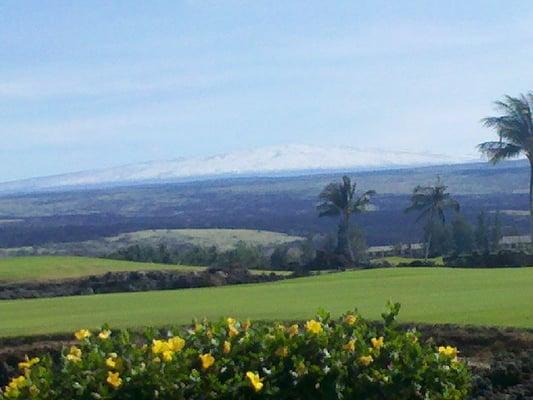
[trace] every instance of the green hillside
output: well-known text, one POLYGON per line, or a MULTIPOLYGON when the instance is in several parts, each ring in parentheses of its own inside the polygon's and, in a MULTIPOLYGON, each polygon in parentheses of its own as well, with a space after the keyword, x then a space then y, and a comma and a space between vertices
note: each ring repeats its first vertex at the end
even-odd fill
POLYGON ((47 280, 73 278, 91 275, 97 275, 111 272, 145 270, 176 270, 191 271, 204 269, 203 267, 181 266, 162 264, 143 263, 105 259, 82 257, 73 257, 44 256, 40 257, 21 257, 0 259, 0 282, 47 280))
POLYGON ((134 327, 138 326, 188 323, 195 317, 215 318, 226 315, 256 319, 302 319, 310 317, 320 306, 337 315, 356 306, 366 316, 377 318, 388 298, 402 303, 401 320, 431 323, 449 323, 522 327, 533 328, 533 268, 511 269, 490 269, 401 268, 357 271, 282 281, 273 283, 171 291, 115 294, 29 300, 0 301, 0 336, 9 336, 72 331, 81 327, 95 328, 108 321, 113 327, 134 327))
POLYGON ((33 255, 63 255, 82 254, 86 256, 103 256, 132 245, 158 246, 163 243, 171 248, 187 245, 193 245, 205 247, 215 246, 220 251, 225 251, 234 248, 238 242, 242 241, 248 244, 269 247, 301 240, 301 237, 293 236, 283 233, 260 230, 244 229, 156 229, 131 232, 97 239, 77 242, 66 242, 50 243, 40 246, 6 248, 0 249, 0 256, 33 255))

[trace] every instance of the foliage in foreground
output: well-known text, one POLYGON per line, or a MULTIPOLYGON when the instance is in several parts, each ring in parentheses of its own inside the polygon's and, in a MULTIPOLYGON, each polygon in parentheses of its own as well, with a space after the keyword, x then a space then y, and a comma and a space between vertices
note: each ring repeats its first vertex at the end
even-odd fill
POLYGON ((463 399, 467 395, 470 379, 466 365, 458 358, 457 349, 449 346, 434 347, 421 341, 415 331, 404 332, 394 327, 399 305, 394 304, 383 315, 384 325, 369 324, 355 312, 349 312, 336 321, 323 311, 305 324, 286 325, 234 320, 230 318, 214 323, 203 321, 175 332, 148 331, 141 339, 126 331, 112 332, 106 327, 96 334, 82 329, 74 334, 79 344, 64 349, 59 361, 46 356, 41 359, 28 358, 19 364, 21 373, 5 387, 0 399, 308 399, 463 399))

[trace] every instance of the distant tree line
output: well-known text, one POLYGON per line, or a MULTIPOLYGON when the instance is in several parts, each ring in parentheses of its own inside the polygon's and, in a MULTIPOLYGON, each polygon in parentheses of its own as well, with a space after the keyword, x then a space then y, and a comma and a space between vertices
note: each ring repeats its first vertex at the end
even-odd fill
POLYGON ((178 248, 171 248, 164 244, 158 246, 148 245, 134 245, 123 248, 106 256, 106 258, 139 262, 145 262, 166 264, 204 266, 231 267, 243 267, 253 269, 301 270, 313 259, 315 252, 313 241, 309 239, 304 241, 279 245, 272 248, 264 248, 260 246, 249 244, 240 240, 233 249, 220 250, 215 246, 190 246, 178 248))
MULTIPOLYGON (((452 197, 439 177, 434 185, 418 186, 414 188, 409 205, 404 211, 408 213, 414 212, 418 214, 416 221, 423 224, 424 259, 438 256, 461 255, 474 253, 485 254, 498 251, 503 236, 501 219, 499 212, 488 215, 483 211, 478 214, 475 225, 471 224, 461 213, 459 202, 452 197)), ((322 246, 318 246, 315 259, 309 263, 312 269, 325 269, 335 267, 363 266, 368 263, 365 236, 361 227, 350 225, 351 216, 368 210, 373 191, 368 191, 359 196, 355 192, 356 184, 345 176, 341 183, 329 183, 319 197, 318 216, 340 216, 336 239, 332 234, 327 236, 322 246)))
POLYGON ((140 262, 146 262, 168 264, 207 266, 212 266, 229 267, 237 265, 249 268, 267 268, 269 265, 269 261, 260 247, 248 244, 244 242, 239 241, 234 248, 222 251, 213 246, 206 247, 200 246, 192 246, 184 248, 170 248, 163 243, 158 246, 146 245, 133 245, 121 249, 108 255, 106 258, 140 262))
POLYGON ((416 221, 424 221, 424 257, 427 261, 428 256, 436 256, 452 254, 465 254, 473 252, 486 253, 498 251, 500 241, 503 235, 500 215, 497 211, 492 218, 488 218, 483 210, 478 214, 475 227, 470 224, 460 212, 460 204, 447 193, 447 187, 441 182, 439 177, 435 186, 418 186, 414 189, 410 206, 404 211, 409 212, 417 211, 419 215, 416 221), (453 216, 451 224, 447 223, 447 217, 451 212, 453 216))
POLYGON ((454 216, 450 224, 434 224, 426 228, 425 233, 426 236, 431 235, 434 239, 429 247, 429 255, 433 257, 443 255, 456 254, 454 255, 468 254, 473 252, 482 253, 488 253, 500 251, 500 242, 503 236, 502 229, 501 220, 499 212, 488 215, 484 212, 480 212, 477 217, 475 224, 471 224, 462 214, 458 213, 454 216))

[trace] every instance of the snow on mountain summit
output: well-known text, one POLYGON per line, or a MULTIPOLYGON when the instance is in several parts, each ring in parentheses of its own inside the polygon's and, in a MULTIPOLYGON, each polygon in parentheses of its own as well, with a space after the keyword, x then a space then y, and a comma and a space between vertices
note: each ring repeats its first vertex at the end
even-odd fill
POLYGON ((73 186, 86 186, 120 184, 178 180, 222 176, 246 176, 276 174, 323 170, 365 170, 429 165, 448 164, 469 161, 466 157, 451 157, 437 154, 396 151, 387 151, 379 149, 361 149, 350 147, 324 147, 304 145, 287 145, 283 146, 274 146, 247 151, 241 151, 205 157, 180 158, 175 160, 146 162, 104 169, 72 173, 40 178, 35 178, 0 184, 0 192, 35 190, 73 186))

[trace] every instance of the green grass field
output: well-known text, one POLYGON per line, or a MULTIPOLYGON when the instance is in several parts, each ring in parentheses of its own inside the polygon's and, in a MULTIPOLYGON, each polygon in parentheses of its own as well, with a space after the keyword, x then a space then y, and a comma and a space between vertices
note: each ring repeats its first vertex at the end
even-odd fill
POLYGON ((0 282, 40 281, 58 279, 74 278, 92 275, 104 274, 108 272, 130 271, 143 270, 174 270, 187 271, 202 270, 204 267, 184 266, 133 262, 95 258, 55 256, 43 256, 39 257, 21 257, 0 259, 0 282))
MULTIPOLYGON (((29 257, 17 257, 0 259, 0 282, 15 282, 38 281, 84 277, 84 276, 104 274, 108 272, 117 272, 147 270, 168 270, 188 272, 204 270, 207 267, 134 262, 86 257, 56 256, 31 256, 29 257)), ((289 271, 250 270, 252 274, 256 274, 269 273, 273 272, 280 275, 287 275, 291 272, 289 271)))
POLYGON ((108 321, 113 327, 133 327, 188 323, 195 317, 216 318, 227 315, 256 319, 303 319, 311 317, 318 308, 322 307, 337 315, 357 306, 365 317, 378 318, 387 299, 402 302, 401 320, 431 323, 452 323, 533 328, 533 268, 505 269, 400 268, 353 271, 263 284, 169 291, 99 295, 44 299, 0 301, 0 336, 9 336, 69 332, 82 327, 95 328, 108 321))

